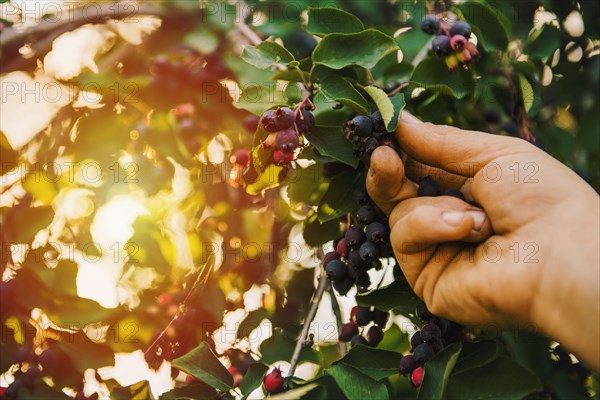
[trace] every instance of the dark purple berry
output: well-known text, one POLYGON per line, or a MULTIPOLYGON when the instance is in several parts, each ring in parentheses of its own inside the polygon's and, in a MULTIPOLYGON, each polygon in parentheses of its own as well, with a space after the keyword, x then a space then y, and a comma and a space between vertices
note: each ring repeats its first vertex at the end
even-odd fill
POLYGON ((420 319, 424 322, 428 323, 433 321, 435 317, 428 309, 425 303, 421 301, 417 304, 416 309, 416 314, 419 319, 420 319))
POLYGON ((439 19, 434 16, 428 15, 421 22, 421 30, 425 33, 429 35, 433 35, 438 33, 440 29, 440 23, 439 19))
POLYGON ((275 140, 275 144, 277 148, 284 153, 288 154, 295 150, 299 145, 299 135, 294 129, 288 128, 277 132, 275 140))
POLYGON ((370 204, 371 200, 365 188, 358 188, 354 191, 353 196, 353 198, 356 203, 360 206, 364 206, 370 204))
POLYGON ((386 129, 384 120, 380 111, 376 111, 371 115, 371 119, 373 126, 373 132, 381 134, 386 133, 386 129))
POLYGON ((387 146, 391 148, 396 151, 399 151, 400 147, 399 143, 394 135, 390 133, 385 133, 378 138, 379 144, 382 146, 387 146))
MULTIPOLYGON (((364 272, 360 274, 356 280, 356 285, 360 288, 362 288, 367 289, 371 284, 370 278, 368 274, 369 273, 364 272)), ((359 292, 360 294, 360 289, 359 292)))
POLYGON ((367 334, 368 340, 368 345, 372 347, 376 347, 382 340, 384 335, 382 328, 376 325, 375 325, 371 327, 370 327, 367 334))
POLYGON ((367 340, 362 336, 360 335, 355 335, 350 341, 351 347, 353 347, 357 345, 362 345, 367 346, 368 344, 367 340))
POLYGON ((467 39, 469 39, 471 35, 472 31, 472 30, 471 26, 467 23, 463 21, 458 21, 453 24, 449 30, 450 37, 451 36, 458 35, 462 36, 467 39))
POLYGON ((346 245, 351 248, 356 248, 363 244, 366 240, 366 236, 362 228, 357 226, 351 226, 346 232, 345 237, 346 245))
POLYGON ((380 222, 373 222, 366 226, 366 236, 369 241, 373 243, 382 243, 389 242, 389 237, 390 231, 387 225, 380 222))
POLYGON ((399 372, 404 375, 408 375, 412 373, 418 366, 418 365, 413 355, 405 355, 400 361, 399 372))
POLYGON ((452 50, 449 37, 445 35, 439 35, 434 38, 432 44, 432 48, 435 54, 439 57, 444 57, 450 54, 452 50))
POLYGON ((373 124, 370 117, 362 115, 358 115, 351 120, 345 123, 345 132, 347 137, 353 136, 364 137, 369 137, 373 130, 373 124))
POLYGON ((348 275, 347 271, 347 267, 345 263, 340 260, 332 260, 325 266, 325 270, 328 277, 333 281, 341 281, 346 279, 348 275))
POLYGON ((451 321, 448 320, 444 318, 439 317, 435 317, 433 321, 439 328, 443 336, 444 335, 445 335, 447 331, 451 324, 451 321))
POLYGON ((276 132, 285 129, 291 128, 294 122, 296 117, 294 113, 290 108, 286 107, 281 107, 274 110, 269 110, 264 113, 260 120, 261 126, 267 131, 272 132, 276 132))
POLYGON ((356 325, 360 326, 364 326, 368 324, 373 320, 373 316, 372 312, 369 307, 360 307, 356 312, 354 317, 356 325))
POLYGON ((298 132, 302 134, 311 132, 315 125, 315 119, 313 113, 308 110, 301 110, 296 117, 296 125, 298 129, 298 132))
POLYGON ((428 343, 440 340, 442 335, 440 328, 436 324, 432 323, 428 323, 422 328, 420 332, 421 338, 424 342, 428 343))
POLYGON ((360 257, 360 253, 358 249, 354 249, 349 252, 348 256, 348 260, 351 265, 363 271, 367 270, 370 266, 370 264, 366 262, 360 257))
POLYGON ((323 258, 323 265, 327 265, 330 261, 337 260, 338 260, 341 258, 340 254, 336 251, 333 251, 326 253, 324 257, 323 258))
POLYGON ((435 354, 439 353, 444 347, 442 340, 437 340, 430 343, 431 346, 434 351, 435 354))
POLYGON ((423 344, 424 343, 421 337, 420 331, 417 331, 412 335, 410 339, 411 347, 411 351, 414 351, 415 348, 421 344, 423 344))
POLYGON ((354 285, 354 282, 350 279, 349 278, 339 281, 333 281, 332 284, 333 288, 342 296, 345 296, 354 285))
POLYGON ((380 257, 380 252, 379 247, 375 244, 371 242, 365 242, 360 246, 359 251, 360 256, 364 261, 368 263, 372 263, 380 257))
POLYGON ((389 312, 381 310, 380 310, 376 308, 373 311, 373 321, 374 321, 376 325, 381 326, 379 327, 384 328, 388 321, 390 316, 389 312))
POLYGON ((366 140, 365 144, 364 152, 369 158, 373 152, 380 146, 380 143, 378 139, 372 137, 366 140))
POLYGON ((344 342, 348 342, 349 341, 356 335, 358 335, 359 331, 357 325, 353 322, 349 322, 341 326, 339 340, 344 342))
POLYGON ((431 197, 440 196, 444 193, 441 186, 437 181, 430 177, 426 177, 420 181, 417 193, 419 197, 420 196, 427 196, 431 197))
POLYGON ((367 225, 373 222, 376 216, 375 211, 372 207, 368 206, 363 206, 358 210, 357 214, 357 218, 360 224, 365 225, 367 225))
POLYGON ((255 133, 258 126, 259 120, 258 116, 252 115, 248 115, 243 119, 242 124, 245 130, 249 133, 253 134, 255 133))
POLYGON ((418 364, 421 365, 425 364, 427 361, 433 357, 435 353, 433 349, 430 344, 424 343, 415 348, 413 354, 414 357, 418 364))
POLYGON ((446 196, 455 197, 460 199, 464 201, 466 201, 464 194, 459 190, 457 189, 449 189, 443 194, 446 196))

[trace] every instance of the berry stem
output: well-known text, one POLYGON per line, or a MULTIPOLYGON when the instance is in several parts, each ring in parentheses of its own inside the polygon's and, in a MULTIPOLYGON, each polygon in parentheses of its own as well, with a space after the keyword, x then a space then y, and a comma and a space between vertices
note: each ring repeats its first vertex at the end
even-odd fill
POLYGON ((316 314, 318 307, 327 287, 329 286, 329 281, 327 275, 321 269, 317 287, 311 300, 310 307, 299 336, 297 337, 295 348, 291 358, 288 376, 293 376, 296 368, 299 361, 301 352, 304 346, 309 330, 311 324, 316 314))

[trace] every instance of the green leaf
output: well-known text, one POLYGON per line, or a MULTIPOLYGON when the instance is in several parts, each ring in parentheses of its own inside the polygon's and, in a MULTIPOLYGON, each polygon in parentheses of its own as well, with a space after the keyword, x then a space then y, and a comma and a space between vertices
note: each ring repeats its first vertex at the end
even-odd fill
POLYGON ((150 389, 149 382, 144 380, 129 386, 125 387, 118 387, 114 388, 111 392, 111 399, 116 400, 153 400, 154 398, 150 389))
POLYGON ((260 363, 253 363, 248 369, 240 385, 240 389, 243 395, 247 395, 249 394, 261 385, 265 375, 269 368, 267 365, 260 363))
POLYGON ((204 341, 199 346, 183 356, 173 360, 173 366, 191 375, 201 381, 220 391, 226 391, 230 390, 233 384, 233 379, 231 375, 204 341))
POLYGON ((502 355, 507 353, 503 350, 498 342, 493 340, 486 340, 478 342, 467 342, 463 343, 463 348, 452 373, 457 374, 472 369, 481 367, 491 362, 502 355))
POLYGON ((551 56, 560 45, 560 33, 558 29, 551 24, 545 24, 541 29, 534 31, 524 46, 523 51, 530 56, 543 58, 551 56))
POLYGON ((275 187, 279 184, 280 180, 280 172, 285 168, 274 164, 270 164, 259 175, 257 180, 251 184, 247 185, 246 190, 250 195, 256 195, 267 189, 275 187))
POLYGON ((518 79, 524 106, 528 116, 532 116, 536 114, 539 109, 540 103, 541 105, 541 100, 539 95, 530 81, 523 75, 519 73, 518 79))
POLYGON ((454 398, 467 399, 490 398, 508 400, 519 400, 531 394, 542 391, 543 388, 539 380, 532 372, 513 361, 505 357, 501 357, 482 367, 476 368, 451 376, 447 386, 447 398, 454 398))
POLYGON ((318 150, 321 155, 328 156, 343 163, 355 168, 358 166, 359 159, 354 155, 354 151, 351 143, 346 138, 344 135, 343 130, 340 126, 316 126, 312 131, 304 134, 305 138, 318 150))
POLYGON ((444 398, 445 390, 449 377, 462 349, 462 343, 453 343, 445 348, 431 359, 425 365, 425 372, 424 379, 420 388, 417 399, 420 400, 440 400, 444 398))
POLYGON ((334 33, 324 36, 315 49, 313 53, 313 59, 316 64, 321 64, 329 67, 338 70, 350 65, 358 65, 367 68, 371 68, 376 65, 379 60, 391 52, 398 50, 398 47, 394 39, 375 29, 368 29, 358 33, 342 34, 344 33, 334 33))
POLYGON ((217 396, 217 392, 211 387, 207 385, 201 384, 192 385, 176 388, 171 390, 160 395, 158 400, 181 400, 185 399, 204 400, 213 400, 217 396))
POLYGON ((476 35, 486 49, 494 49, 505 50, 508 45, 508 33, 505 25, 502 20, 502 15, 495 9, 483 3, 476 1, 470 1, 458 6, 466 21, 471 24, 476 35))
POLYGON ((335 219, 350 212, 356 207, 352 195, 356 187, 363 182, 363 177, 354 170, 349 170, 341 173, 333 178, 327 191, 323 197, 318 207, 318 216, 320 221, 325 222, 335 219))
POLYGON ((419 300, 406 281, 404 277, 399 277, 390 284, 386 286, 356 296, 357 304, 363 306, 373 306, 381 310, 388 311, 395 308, 400 308, 403 314, 413 312, 419 300))
POLYGON ((307 245, 315 247, 337 238, 340 234, 340 226, 337 220, 332 220, 322 223, 318 218, 317 212, 311 210, 311 212, 306 219, 304 224, 303 237, 307 245))
POLYGON ((473 76, 471 71, 466 69, 459 69, 455 72, 450 72, 443 60, 436 57, 428 57, 418 64, 413 73, 410 80, 412 84, 457 98, 462 99, 473 90, 475 86, 473 76))
POLYGON ((382 379, 398 373, 399 362, 402 357, 400 353, 372 348, 363 346, 356 346, 351 348, 349 352, 344 357, 333 364, 334 365, 342 364, 350 366, 356 369, 362 373, 376 380, 382 379))
MULTIPOLYGON (((282 360, 288 361, 292 356, 295 346, 295 336, 289 335, 284 333, 279 329, 274 331, 272 336, 261 343, 260 350, 262 356, 261 361, 269 365, 282 360)), ((320 355, 314 348, 303 348, 300 357, 300 363, 309 361, 319 364, 321 359, 320 355)), ((291 283, 289 287, 293 287, 291 283)))
POLYGON ((370 399, 377 400, 385 400, 390 398, 386 387, 383 383, 379 382, 364 374, 355 368, 345 364, 338 364, 324 371, 325 373, 333 377, 344 394, 350 400, 366 400, 370 399))
POLYGON ((318 8, 309 7, 308 12, 308 24, 306 30, 311 33, 317 36, 323 36, 332 33, 355 33, 364 30, 364 25, 357 17, 340 9, 328 7, 318 8))
POLYGON ((329 75, 320 83, 320 89, 323 94, 329 101, 338 102, 361 114, 367 115, 370 114, 369 110, 370 108, 368 103, 365 99, 353 86, 349 81, 337 75, 329 75))
POLYGON ((388 132, 394 132, 397 126, 399 120, 400 114, 404 107, 405 103, 403 94, 399 93, 389 98, 384 91, 375 86, 368 86, 363 89, 366 91, 376 104, 381 113, 388 132))
POLYGON ((268 312, 263 308, 258 309, 250 312, 248 314, 240 324, 238 328, 237 335, 238 339, 244 338, 249 336, 253 330, 257 328, 262 321, 268 316, 268 312))
POLYGON ((279 394, 273 396, 269 396, 269 400, 293 400, 304 399, 304 396, 308 394, 319 387, 318 383, 309 383, 298 387, 279 394))
POLYGON ((36 233, 48 226, 54 217, 54 212, 53 208, 49 206, 45 206, 30 208, 30 205, 24 202, 11 207, 2 207, 0 213, 0 218, 2 218, 2 226, 5 235, 3 239, 8 243, 29 243, 33 240, 36 233), (27 224, 22 222, 27 220, 27 224))
POLYGON ((323 169, 322 164, 316 163, 304 168, 299 168, 289 172, 284 183, 288 184, 288 195, 291 201, 295 203, 303 203, 311 205, 317 205, 325 191, 327 187, 327 183, 323 175, 323 169))
POLYGON ((378 344, 377 349, 394 351, 395 352, 400 352, 402 353, 409 350, 410 346, 408 334, 400 329, 396 323, 392 323, 386 330, 382 341, 378 344))
POLYGON ((59 348, 70 357, 79 372, 83 372, 89 368, 96 369, 102 367, 114 365, 114 352, 107 344, 101 343, 95 343, 82 331, 80 330, 69 335, 67 339, 56 343, 59 348))
POLYGON ((277 63, 288 63, 294 60, 294 58, 290 52, 280 45, 274 42, 265 41, 255 46, 245 46, 242 52, 241 57, 248 63, 261 69, 265 69, 277 63))

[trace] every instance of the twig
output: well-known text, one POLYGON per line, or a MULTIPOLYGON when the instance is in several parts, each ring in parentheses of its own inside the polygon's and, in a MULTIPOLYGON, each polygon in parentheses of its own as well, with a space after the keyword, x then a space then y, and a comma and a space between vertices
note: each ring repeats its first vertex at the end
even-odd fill
POLYGON ((329 284, 328 278, 325 273, 321 272, 317 288, 311 300, 311 306, 305 320, 300 334, 297 339, 296 344, 290 363, 290 368, 287 376, 293 376, 294 373, 300 358, 301 352, 307 337, 311 322, 312 322, 316 314, 320 302, 329 284))
MULTIPOLYGON (((343 324, 340 307, 335 294, 333 287, 329 284, 328 293, 330 294, 332 310, 335 316, 338 329, 338 334, 341 333, 341 328, 343 324)), ((346 343, 340 340, 338 346, 339 347, 340 355, 344 355, 347 350, 346 343)))

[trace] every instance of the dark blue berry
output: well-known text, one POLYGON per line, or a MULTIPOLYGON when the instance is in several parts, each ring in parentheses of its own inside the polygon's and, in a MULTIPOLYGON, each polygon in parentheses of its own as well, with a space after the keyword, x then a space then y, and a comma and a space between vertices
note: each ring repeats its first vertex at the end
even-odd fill
POLYGON ((381 134, 386 133, 386 129, 384 120, 380 111, 375 111, 375 112, 371 114, 371 119, 373 126, 373 132, 381 134))
POLYGON ((346 122, 345 126, 345 130, 347 137, 353 136, 364 137, 369 137, 373 130, 373 124, 370 117, 362 115, 358 115, 351 120, 346 122))
POLYGON ((360 224, 365 225, 367 225, 373 222, 375 218, 375 211, 372 207, 368 206, 363 206, 358 210, 357 214, 357 218, 360 224))
POLYGON ((428 323, 421 329, 420 334, 421 338, 424 342, 429 343, 440 340, 442 335, 440 328, 436 324, 432 323, 428 323))
POLYGON ((359 252, 360 256, 364 261, 368 263, 372 263, 380 257, 380 252, 379 247, 375 244, 371 242, 364 242, 360 247, 359 252))
POLYGON ((428 343, 424 343, 419 345, 414 349, 413 355, 417 363, 421 365, 425 364, 427 361, 433 357, 435 353, 431 345, 427 344, 428 343))
POLYGON ((445 35, 439 35, 434 38, 432 44, 432 48, 435 54, 439 57, 444 57, 450 54, 452 50, 449 37, 445 35))
POLYGON ((351 265, 359 269, 363 272, 370 267, 370 264, 366 262, 361 258, 360 253, 358 249, 354 249, 349 252, 348 256, 348 260, 351 265))
POLYGON ((466 201, 464 194, 459 190, 457 189, 449 189, 443 194, 446 196, 455 197, 460 199, 464 201, 466 201))
POLYGON ((383 328, 386 325, 390 315, 389 312, 381 310, 375 308, 373 311, 373 320, 375 324, 383 328))
POLYGON ((346 241, 346 245, 352 248, 356 248, 363 244, 366 240, 366 236, 362 228, 357 226, 351 226, 346 232, 345 237, 346 241))
POLYGON ((351 347, 353 347, 357 345, 362 345, 367 346, 368 344, 367 340, 362 336, 360 335, 356 335, 350 340, 351 347))
POLYGON ((348 274, 346 264, 340 260, 332 260, 325 266, 325 270, 328 277, 333 281, 341 281, 347 278, 348 274))
POLYGON ((413 352, 415 348, 420 345, 424 343, 424 342, 421 337, 420 331, 417 331, 411 336, 410 341, 411 345, 411 349, 413 352))
POLYGON ((357 188, 353 193, 353 198, 356 203, 360 206, 364 206, 370 204, 371 200, 365 188, 363 187, 361 188, 357 188))
POLYGON ((373 222, 366 226, 366 236, 369 241, 373 243, 382 243, 389 242, 389 237, 390 231, 387 225, 380 222, 373 222))
POLYGON ((459 35, 464 36, 467 40, 471 36, 472 30, 471 26, 467 23, 463 21, 458 21, 452 25, 449 31, 450 36, 459 35))
POLYGON ((418 196, 428 196, 432 197, 441 196, 443 192, 441 185, 437 181, 430 177, 423 178, 420 183, 417 192, 418 196))
POLYGON ((424 18, 421 22, 421 28, 423 32, 429 35, 433 35, 438 33, 440 28, 440 23, 439 19, 434 16, 429 15, 424 18))
POLYGON ((298 132, 303 134, 308 133, 312 131, 315 125, 315 119, 313 113, 308 110, 301 110, 296 117, 296 125, 298 129, 298 132))
POLYGON ((359 307, 356 312, 354 317, 356 325, 360 326, 364 326, 370 323, 373 319, 373 314, 369 307, 359 307))

